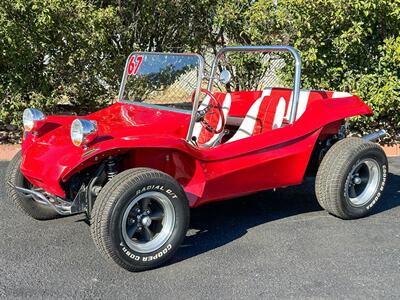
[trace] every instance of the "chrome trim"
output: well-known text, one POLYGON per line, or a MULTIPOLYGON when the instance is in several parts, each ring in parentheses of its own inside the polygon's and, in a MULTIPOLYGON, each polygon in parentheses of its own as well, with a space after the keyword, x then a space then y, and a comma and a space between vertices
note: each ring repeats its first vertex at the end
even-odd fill
POLYGON ((29 196, 33 198, 36 202, 40 203, 40 204, 48 206, 54 209, 58 214, 63 215, 70 215, 71 213, 71 206, 66 206, 53 204, 44 194, 37 191, 27 189, 20 187, 15 186, 8 182, 8 184, 12 186, 16 191, 25 196, 29 196))
POLYGON ((374 159, 365 159, 356 164, 352 169, 348 176, 346 183, 346 188, 345 195, 349 200, 351 205, 355 207, 359 207, 365 205, 373 199, 377 192, 379 188, 382 176, 380 167, 378 162, 374 159), (368 174, 358 174, 363 167, 368 169, 368 174), (365 184, 362 191, 357 191, 355 187, 360 185, 365 184), (349 190, 353 190, 353 195, 349 192, 349 190))
POLYGON ((295 64, 294 91, 292 105, 291 109, 291 113, 289 117, 289 123, 293 123, 296 119, 299 97, 300 93, 301 75, 301 58, 298 52, 291 46, 275 45, 269 46, 230 46, 222 48, 217 54, 214 59, 211 70, 210 78, 207 89, 211 90, 213 83, 216 70, 217 66, 218 59, 226 52, 290 52, 293 56, 295 60, 295 64))
POLYGON ((194 101, 192 107, 192 111, 191 118, 188 131, 186 138, 186 141, 191 142, 194 126, 196 122, 196 116, 198 108, 199 102, 199 98, 201 86, 202 79, 203 77, 204 65, 204 61, 203 57, 197 54, 196 55, 198 56, 200 64, 199 63, 198 74, 198 80, 196 88, 195 93, 194 101))
POLYGON ((44 122, 46 118, 46 115, 41 111, 37 109, 33 108, 28 108, 23 111, 23 122, 24 130, 27 131, 30 131, 34 129, 38 129, 44 122), (28 122, 31 121, 32 123, 32 125, 30 129, 28 130, 27 127, 27 122, 28 122), (31 116, 31 120, 28 120, 28 114, 30 118, 31 116))
POLYGON ((125 242, 131 249, 140 253, 150 253, 159 249, 168 241, 172 234, 175 227, 176 220, 175 209, 170 199, 162 193, 157 191, 150 191, 142 194, 133 199, 124 212, 121 223, 122 236, 125 242), (144 200, 153 201, 157 202, 162 209, 162 216, 160 221, 162 226, 161 231, 154 235, 151 240, 144 242, 133 240, 132 237, 137 228, 139 223, 148 229, 152 222, 151 213, 144 211, 140 211, 140 208, 137 208, 139 215, 135 216, 131 213, 135 205, 144 200), (131 238, 128 233, 128 226, 132 226, 132 224, 135 224, 132 233, 131 238), (129 223, 129 219, 135 221, 135 223, 129 223))
POLYGON ((81 195, 83 191, 82 189, 79 191, 73 202, 64 201, 60 198, 52 199, 48 197, 43 193, 37 191, 24 188, 13 185, 11 182, 6 182, 19 193, 23 195, 31 198, 38 203, 49 207, 56 211, 59 214, 64 216, 84 212, 84 203, 82 203, 81 195))
POLYGON ((376 141, 382 137, 386 136, 387 134, 386 130, 383 130, 383 129, 376 132, 363 136, 362 139, 366 140, 367 141, 372 141, 372 142, 376 141))
POLYGON ((76 140, 73 135, 73 129, 75 129, 76 124, 80 124, 79 125, 82 131, 77 133, 82 136, 82 138, 79 145, 75 145, 78 146, 84 146, 92 141, 97 135, 97 122, 94 120, 89 120, 77 118, 71 123, 70 136, 72 142, 75 146, 74 140, 76 140))
POLYGON ((169 111, 186 114, 191 115, 191 110, 187 109, 182 109, 176 108, 160 105, 147 103, 135 102, 124 100, 122 100, 118 102, 120 102, 132 105, 136 105, 141 106, 148 107, 156 109, 164 110, 169 111))

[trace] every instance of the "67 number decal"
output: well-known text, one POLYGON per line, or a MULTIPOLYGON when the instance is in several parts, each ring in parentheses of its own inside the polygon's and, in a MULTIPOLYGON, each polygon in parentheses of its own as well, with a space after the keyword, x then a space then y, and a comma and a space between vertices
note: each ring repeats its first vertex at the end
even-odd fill
POLYGON ((142 55, 138 55, 138 56, 133 55, 130 59, 129 64, 128 62, 128 67, 127 72, 128 70, 128 75, 136 75, 137 71, 138 71, 141 64, 143 60, 143 56, 142 55))

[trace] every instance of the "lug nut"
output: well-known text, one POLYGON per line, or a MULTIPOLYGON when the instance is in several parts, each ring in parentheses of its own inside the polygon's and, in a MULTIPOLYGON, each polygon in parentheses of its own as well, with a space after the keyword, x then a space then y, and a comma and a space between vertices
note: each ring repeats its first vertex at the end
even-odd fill
POLYGON ((358 177, 356 177, 353 179, 353 183, 357 185, 361 183, 361 178, 357 176, 358 177))

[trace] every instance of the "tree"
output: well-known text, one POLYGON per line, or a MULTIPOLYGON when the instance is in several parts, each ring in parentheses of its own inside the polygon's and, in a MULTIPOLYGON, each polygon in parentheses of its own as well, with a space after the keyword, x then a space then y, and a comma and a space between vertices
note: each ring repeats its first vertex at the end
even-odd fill
MULTIPOLYGON (((266 0, 250 1, 240 0, 223 2, 218 11, 217 23, 225 32, 225 41, 229 44, 289 44, 298 49, 302 57, 302 88, 308 88, 347 91, 359 95, 373 107, 375 115, 363 122, 358 117, 353 124, 353 130, 364 133, 378 127, 386 128, 394 137, 400 122, 400 115, 396 111, 400 103, 399 93, 400 65, 398 61, 400 29, 400 0, 356 0, 352 1, 338 0, 294 0, 276 1, 266 0)), ((284 68, 286 81, 293 78, 291 70, 284 68)), ((288 60, 288 66, 293 63, 288 60)))

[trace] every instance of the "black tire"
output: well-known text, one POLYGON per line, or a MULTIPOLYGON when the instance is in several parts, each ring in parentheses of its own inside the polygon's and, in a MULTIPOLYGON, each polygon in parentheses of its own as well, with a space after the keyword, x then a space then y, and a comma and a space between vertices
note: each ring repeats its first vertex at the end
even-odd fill
POLYGON ((317 173, 315 185, 316 196, 320 205, 331 214, 343 219, 354 219, 363 217, 367 215, 381 197, 385 186, 388 172, 388 162, 385 153, 379 145, 364 140, 359 138, 345 138, 332 146, 323 159, 317 173))
POLYGON ((54 210, 39 203, 34 200, 19 193, 7 183, 10 182, 16 186, 27 188, 32 188, 32 186, 23 175, 20 171, 20 167, 22 159, 21 150, 12 159, 9 164, 6 172, 5 181, 7 197, 13 201, 15 205, 20 211, 29 216, 35 219, 40 220, 46 220, 53 219, 59 217, 59 216, 54 210))
POLYGON ((156 170, 145 168, 137 168, 127 170, 119 174, 106 184, 100 192, 94 204, 91 220, 91 235, 101 254, 107 259, 130 271, 141 271, 157 267, 165 263, 174 253, 178 249, 186 234, 189 222, 189 208, 186 196, 181 186, 171 176, 156 170), (162 220, 153 220, 149 226, 142 222, 147 215, 150 219, 157 213, 164 212, 162 220), (138 247, 144 247, 157 239, 159 243, 151 249, 138 249, 138 247), (147 212, 136 212, 143 207, 145 200, 149 201, 147 212), (130 230, 133 220, 143 230, 130 230), (154 234, 152 239, 144 233, 149 230, 154 234), (161 199, 165 207, 158 203, 161 199), (129 231, 133 236, 129 236, 129 231))

